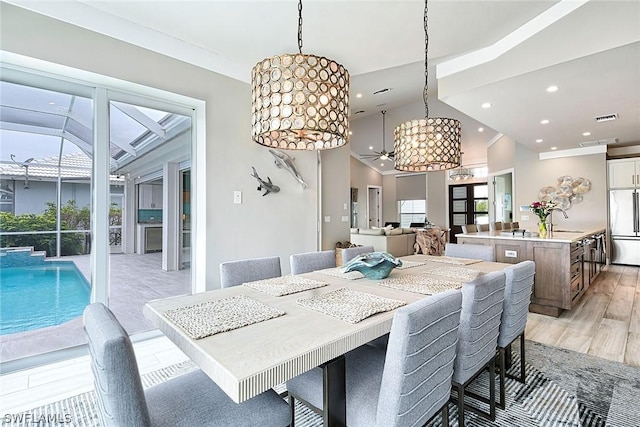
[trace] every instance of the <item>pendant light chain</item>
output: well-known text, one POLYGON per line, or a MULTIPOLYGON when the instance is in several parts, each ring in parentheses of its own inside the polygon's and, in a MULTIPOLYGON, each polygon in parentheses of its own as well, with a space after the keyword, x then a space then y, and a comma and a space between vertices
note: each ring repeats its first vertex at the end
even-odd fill
POLYGON ((302 48, 303 44, 302 37, 302 0, 298 0, 298 13, 299 17, 298 22, 298 45, 299 53, 302 54, 302 48))
POLYGON ((424 17, 425 46, 425 82, 423 94, 423 98, 425 105, 425 118, 429 118, 428 95, 428 46, 429 42, 428 29, 428 2, 429 1, 425 0, 424 17))

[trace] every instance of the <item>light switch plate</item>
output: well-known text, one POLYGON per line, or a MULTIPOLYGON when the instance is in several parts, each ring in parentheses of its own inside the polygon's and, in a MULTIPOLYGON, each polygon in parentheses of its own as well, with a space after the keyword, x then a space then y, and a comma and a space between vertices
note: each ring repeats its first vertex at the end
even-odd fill
POLYGON ((341 217, 342 222, 349 222, 349 217, 347 216, 342 216, 342 219, 341 217))
POLYGON ((529 216, 527 215, 522 215, 520 216, 521 220, 525 221, 528 220, 529 220, 529 216))
POLYGON ((329 216, 325 216, 324 218, 324 222, 327 223, 331 222, 331 217, 329 216))
POLYGON ((234 204, 241 204, 242 202, 242 192, 240 191, 234 191, 234 204))

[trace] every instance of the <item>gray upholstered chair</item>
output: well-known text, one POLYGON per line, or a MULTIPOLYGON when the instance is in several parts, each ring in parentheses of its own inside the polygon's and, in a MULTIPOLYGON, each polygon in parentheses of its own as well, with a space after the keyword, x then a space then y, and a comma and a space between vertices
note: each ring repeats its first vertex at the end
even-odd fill
POLYGON ((505 409, 505 382, 506 368, 505 364, 506 352, 516 339, 520 338, 520 376, 514 378, 522 383, 526 382, 525 363, 525 340, 524 335, 534 281, 535 271, 535 263, 531 261, 524 261, 505 269, 506 278, 505 291, 502 316, 498 339, 498 347, 500 378, 500 400, 499 405, 500 409, 505 409))
POLYGON ((486 245, 466 244, 462 244, 446 243, 444 256, 474 259, 479 259, 484 261, 495 262, 495 250, 493 246, 486 245))
POLYGON ((495 420, 495 362, 497 355, 497 340, 499 332, 504 296, 505 280, 505 274, 502 270, 482 275, 462 287, 462 307, 459 331, 459 337, 452 381, 457 394, 459 425, 464 426, 464 410, 467 409, 477 413, 491 420, 495 420), (469 392, 466 388, 487 368, 489 368, 489 381, 490 385, 489 398, 469 392), (465 400, 468 396, 490 405, 489 412, 484 412, 477 407, 468 405, 465 400))
POLYGON ((296 275, 318 270, 327 269, 327 268, 336 267, 336 256, 334 250, 326 250, 328 251, 311 252, 290 255, 290 260, 291 274, 296 275))
POLYGON ((489 224, 478 224, 477 227, 478 231, 481 232, 490 231, 489 224))
POLYGON ((347 248, 342 249, 342 260, 343 264, 348 263, 352 259, 359 255, 367 253, 374 252, 375 250, 373 246, 359 246, 355 247, 347 248))
POLYGON ((467 224, 461 226, 464 234, 472 233, 476 233, 478 230, 477 226, 474 224, 467 224))
MULTIPOLYGON (((451 390, 451 379, 456 347, 461 304, 461 292, 456 290, 441 293, 398 309, 394 316, 389 339, 389 344, 386 351, 368 346, 361 346, 345 355, 346 387, 346 421, 349 426, 379 426, 383 427, 423 425, 441 410, 444 426, 448 425, 448 402, 451 390)), ((315 368, 287 382, 291 406, 298 399, 321 410, 323 406, 323 371, 319 368, 315 368)))
POLYGON ((111 427, 130 426, 134 427, 161 426, 197 426, 261 425, 288 426, 290 415, 288 405, 276 392, 270 390, 240 404, 233 402, 201 369, 171 379, 143 391, 133 347, 129 337, 111 311, 101 303, 93 303, 86 307, 84 314, 84 328, 88 341, 94 378, 98 411, 102 426, 111 427))
POLYGON ((280 257, 266 257, 264 258, 257 258, 225 262, 220 264, 220 271, 221 287, 225 288, 240 285, 244 283, 259 280, 272 278, 281 276, 280 257))

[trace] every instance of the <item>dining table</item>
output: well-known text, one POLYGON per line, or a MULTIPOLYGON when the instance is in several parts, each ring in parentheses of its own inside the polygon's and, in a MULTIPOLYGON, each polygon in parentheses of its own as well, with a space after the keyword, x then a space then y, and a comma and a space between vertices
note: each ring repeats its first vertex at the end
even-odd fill
POLYGON ((425 255, 413 255, 400 258, 404 266, 392 270, 385 280, 370 280, 358 272, 344 273, 340 267, 251 283, 193 294, 159 299, 147 302, 144 307, 144 315, 222 389, 235 403, 240 403, 313 368, 320 367, 324 370, 324 392, 323 425, 328 426, 346 426, 345 371, 344 354, 390 332, 395 309, 441 291, 458 288, 478 275, 504 269, 512 264, 425 255))

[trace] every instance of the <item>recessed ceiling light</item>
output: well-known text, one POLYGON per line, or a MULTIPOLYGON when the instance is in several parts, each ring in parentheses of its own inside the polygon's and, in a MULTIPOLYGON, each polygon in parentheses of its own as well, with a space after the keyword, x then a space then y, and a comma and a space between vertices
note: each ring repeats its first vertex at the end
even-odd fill
POLYGON ((353 132, 351 131, 349 131, 349 135, 353 135, 353 132))
POLYGON ((373 146, 369 146, 369 149, 372 150, 373 150, 373 146))
POLYGON ((362 98, 363 94, 362 96, 362 93, 358 93, 357 95, 356 93, 356 98, 362 98))
POLYGON ((486 109, 491 107, 493 105, 491 104, 492 103, 486 102, 482 104, 481 107, 486 109))
POLYGON ((534 142, 538 143, 542 143, 543 141, 543 139, 536 139, 536 141, 534 142))
POLYGON ((555 85, 550 85, 546 90, 547 92, 552 93, 558 91, 559 87, 555 85))
POLYGON ((485 129, 481 127, 479 128, 478 129, 479 132, 483 132, 484 130, 485 129))
POLYGON ((555 150, 557 150, 557 147, 554 146, 550 148, 552 151, 555 150))
POLYGON ((591 134, 591 132, 583 132, 582 135, 585 136, 590 136, 591 134))
POLYGON ((381 163, 380 166, 384 166, 384 163, 381 163))
POLYGON ((544 124, 548 124, 549 122, 549 120, 548 119, 544 119, 539 123, 544 124))

